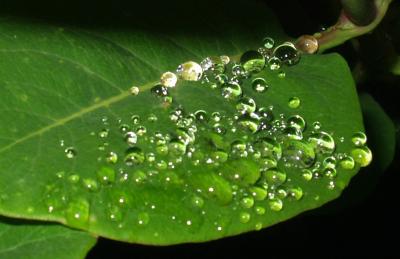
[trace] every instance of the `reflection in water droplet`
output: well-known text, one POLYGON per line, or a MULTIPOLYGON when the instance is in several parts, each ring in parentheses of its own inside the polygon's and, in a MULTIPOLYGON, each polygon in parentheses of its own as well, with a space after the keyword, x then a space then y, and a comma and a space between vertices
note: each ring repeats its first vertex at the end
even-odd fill
POLYGON ((235 99, 239 98, 242 94, 242 90, 239 84, 238 83, 230 82, 229 84, 223 85, 221 93, 224 98, 232 100, 235 99))
POLYGON ((109 130, 107 129, 101 129, 103 130, 99 131, 98 135, 100 138, 104 138, 108 137, 109 133, 109 130))
POLYGON ((308 141, 313 146, 317 153, 328 154, 332 154, 335 149, 335 144, 334 140, 331 135, 325 132, 316 132, 318 133, 314 133, 309 136, 308 141))
POLYGON ((296 42, 296 48, 305 53, 310 54, 316 53, 319 47, 318 41, 314 36, 310 35, 303 35, 299 37, 296 42))
POLYGON ((175 87, 178 79, 177 80, 177 76, 174 73, 170 72, 167 72, 163 73, 160 79, 161 86, 162 85, 166 87, 175 87))
POLYGON ((168 92, 167 88, 161 85, 156 85, 150 89, 151 93, 157 97, 164 97, 168 96, 168 92))
POLYGON ((249 114, 253 113, 256 109, 256 105, 255 101, 251 98, 247 97, 242 97, 238 102, 236 106, 237 111, 242 114, 249 114))
POLYGON ((305 121, 302 117, 298 115, 294 115, 287 119, 288 124, 292 127, 294 127, 302 131, 304 131, 306 125, 305 121))
POLYGON ((366 144, 367 140, 367 136, 362 132, 358 132, 354 134, 353 135, 351 139, 353 144, 358 147, 363 146, 366 144))
POLYGON ((92 191, 96 191, 98 190, 98 186, 97 181, 91 178, 86 178, 82 180, 83 185, 87 190, 92 191))
POLYGON ((255 186, 253 186, 249 188, 250 195, 251 194, 254 198, 254 199, 259 201, 263 200, 267 197, 268 193, 264 188, 262 188, 255 186))
POLYGON ((264 172, 263 171, 262 177, 265 177, 266 180, 269 185, 278 186, 282 184, 286 181, 286 173, 277 169, 270 169, 264 172))
POLYGON ((69 147, 64 150, 66 157, 70 159, 76 157, 77 153, 74 147, 69 147))
POLYGON ((315 153, 313 147, 309 144, 303 141, 295 140, 284 141, 284 145, 282 158, 285 163, 285 166, 292 166, 302 168, 307 168, 313 165, 315 158, 315 153))
POLYGON ((299 187, 292 187, 287 190, 288 196, 295 199, 296 200, 300 200, 303 196, 303 190, 299 187))
POLYGON ((192 61, 188 61, 178 66, 177 71, 177 75, 184 80, 189 81, 196 81, 200 80, 203 73, 203 70, 201 66, 197 63, 192 61))
POLYGON ((263 55, 256 51, 247 51, 241 56, 240 61, 243 66, 244 70, 249 73, 257 73, 261 71, 264 68, 265 64, 265 59, 263 55))
POLYGON ((264 215, 265 213, 265 208, 260 206, 256 206, 255 209, 256 214, 260 215, 264 215))
POLYGON ((313 174, 311 170, 307 169, 303 169, 302 172, 302 176, 306 181, 310 181, 313 177, 313 174))
POLYGON ((372 153, 370 149, 366 146, 362 146, 354 149, 351 151, 351 155, 356 163, 358 163, 361 167, 365 167, 369 165, 371 163, 372 159, 372 153))
POLYGON ((297 50, 293 43, 289 42, 285 42, 274 49, 273 54, 276 57, 283 63, 287 64, 288 65, 293 65, 298 63, 300 59, 300 54, 297 50))
POLYGON ((195 207, 202 208, 204 204, 204 200, 201 197, 197 196, 193 196, 191 200, 192 205, 195 207))
POLYGON ((275 57, 271 57, 268 61, 268 65, 271 71, 272 70, 274 71, 280 69, 281 65, 281 62, 279 58, 275 57))
POLYGON ((262 78, 257 78, 252 81, 252 89, 256 92, 261 93, 265 92, 268 88, 269 87, 266 81, 262 78))
POLYGON ((286 77, 286 73, 283 71, 279 71, 278 74, 278 78, 281 78, 282 79, 286 77))

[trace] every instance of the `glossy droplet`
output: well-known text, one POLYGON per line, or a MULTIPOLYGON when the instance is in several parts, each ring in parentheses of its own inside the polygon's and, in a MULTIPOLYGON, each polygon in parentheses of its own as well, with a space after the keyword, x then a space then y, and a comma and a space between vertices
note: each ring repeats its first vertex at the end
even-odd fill
POLYGON ((136 96, 139 94, 140 90, 138 87, 134 86, 130 88, 130 91, 131 95, 136 96))
POLYGON ((138 115, 132 115, 131 118, 132 123, 135 124, 139 124, 140 120, 140 116, 138 115))
POLYGON ((197 121, 206 122, 208 121, 208 113, 207 115, 206 111, 202 110, 199 110, 195 112, 195 116, 197 121))
POLYGON ((229 99, 235 99, 239 98, 242 94, 242 90, 240 85, 236 83, 232 82, 230 82, 222 87, 222 89, 221 93, 224 98, 229 99))
POLYGON ((255 150, 259 151, 261 155, 262 158, 273 158, 277 160, 281 159, 282 153, 282 149, 280 144, 275 140, 271 138, 265 137, 254 143, 254 146, 255 150))
POLYGON ((351 139, 353 144, 358 147, 364 146, 367 142, 367 136, 362 132, 358 132, 354 134, 353 135, 351 139))
POLYGON ((241 223, 248 223, 250 221, 251 217, 251 215, 247 212, 241 212, 239 215, 239 219, 241 223))
POLYGON ((225 67, 226 57, 229 59, 230 58, 226 56, 224 56, 224 60, 223 61, 221 57, 208 57, 203 60, 200 64, 201 68, 202 66, 203 71, 211 70, 212 71, 216 74, 221 74, 225 72, 225 67))
POLYGON ((271 57, 268 61, 268 65, 271 71, 272 70, 274 71, 280 69, 281 65, 281 62, 279 58, 275 57, 271 57))
POLYGON ((256 119, 249 116, 243 116, 239 118, 237 122, 240 127, 247 130, 252 133, 256 133, 259 128, 259 121, 256 119))
POLYGON ((318 121, 314 122, 313 122, 312 126, 314 130, 320 130, 321 128, 321 123, 318 121))
POLYGON ((292 187, 287 190, 288 196, 289 197, 294 198, 296 200, 300 200, 303 196, 303 190, 299 187, 292 187))
POLYGON ((301 140, 303 137, 302 132, 298 127, 290 126, 285 128, 284 129, 282 132, 283 136, 284 136, 289 139, 297 140, 301 140))
POLYGON ((140 170, 137 170, 133 172, 132 177, 132 178, 135 183, 143 183, 147 178, 146 172, 145 174, 144 172, 140 170))
POLYGON ((340 161, 339 164, 343 169, 347 170, 351 170, 355 167, 355 163, 354 159, 350 156, 345 155, 340 161))
POLYGON ((179 157, 185 154, 186 152, 186 144, 181 141, 177 139, 173 140, 171 140, 171 141, 168 145, 168 149, 170 154, 173 156, 179 157))
POLYGON ((263 55, 256 51, 247 51, 241 56, 240 61, 245 71, 249 73, 257 73, 261 71, 264 67, 266 62, 265 63, 265 59, 263 55))
POLYGON ((165 86, 166 87, 175 87, 178 79, 177 80, 177 76, 173 73, 168 71, 162 74, 160 80, 161 85, 165 86))
POLYGON ((82 180, 82 183, 85 188, 90 191, 93 191, 94 192, 98 190, 98 185, 97 181, 91 178, 86 178, 82 180))
POLYGON ((299 107, 301 103, 301 100, 297 97, 292 97, 291 99, 290 97, 288 104, 289 108, 295 109, 299 107))
POLYGON ((146 134, 147 130, 145 126, 138 126, 136 129, 136 134, 139 136, 144 136, 142 135, 146 134))
POLYGON ((203 71, 202 67, 197 63, 192 61, 188 61, 178 66, 177 71, 177 75, 184 80, 189 81, 197 81, 201 78, 203 71))
POLYGON ((311 170, 307 169, 303 169, 302 171, 302 175, 303 179, 307 180, 305 181, 309 181, 313 178, 313 174, 311 170))
POLYGON ((220 57, 220 58, 222 62, 222 63, 226 65, 230 63, 230 60, 229 56, 223 55, 221 56, 220 57))
POLYGON ((118 156, 115 152, 111 152, 107 155, 106 160, 107 162, 111 164, 116 164, 118 160, 118 156))
POLYGON ((108 137, 109 133, 109 130, 107 129, 101 129, 103 130, 99 131, 98 135, 100 138, 104 138, 108 137))
POLYGON ((278 74, 278 78, 282 78, 281 79, 286 77, 286 73, 283 71, 279 71, 278 74))
POLYGON ((131 131, 126 133, 124 139, 125 137, 125 141, 128 145, 132 145, 131 146, 137 143, 137 136, 135 132, 131 131))
POLYGON ((319 153, 326 154, 332 154, 335 149, 335 144, 334 140, 331 135, 325 132, 318 132, 310 135, 308 139, 308 142, 313 145, 314 149, 319 153))
POLYGON ((264 215, 265 213, 265 208, 260 206, 256 206, 255 209, 256 214, 260 215, 264 215))
POLYGON ((111 206, 108 210, 108 218, 112 221, 118 222, 122 220, 122 213, 118 207, 116 206, 111 206))
POLYGON ((251 98, 247 97, 242 97, 238 102, 236 106, 237 111, 242 114, 248 114, 253 113, 256 109, 256 105, 255 101, 251 98))
POLYGON ((304 53, 311 54, 316 53, 319 47, 318 41, 314 36, 310 35, 301 35, 297 40, 295 46, 296 44, 296 48, 304 53))
POLYGON ((337 176, 337 172, 335 168, 328 168, 330 167, 323 169, 322 174, 328 178, 331 179, 335 178, 337 176))
POLYGON ((153 87, 152 87, 150 91, 151 91, 151 93, 157 97, 163 97, 168 96, 168 92, 167 88, 161 85, 157 85, 153 87))
MULTIPOLYGON (((234 77, 235 77, 240 81, 239 79, 242 78, 243 78, 247 77, 248 73, 246 71, 243 67, 243 66, 239 64, 236 64, 232 66, 232 73, 234 77)), ((236 81, 234 80, 230 79, 232 80, 230 81, 236 81)), ((238 83, 239 83, 239 82, 235 82, 238 83)))
POLYGON ((64 151, 67 158, 71 159, 76 157, 77 153, 74 147, 69 147, 64 150, 64 151))
POLYGON ((275 199, 272 199, 268 202, 271 210, 275 211, 279 211, 282 210, 283 206, 283 204, 282 200, 278 198, 273 198, 275 199))
POLYGON ((254 206, 254 199, 251 197, 245 197, 241 199, 240 203, 243 208, 250 208, 254 206))
POLYGON ((223 85, 227 83, 228 83, 229 79, 227 75, 223 74, 218 74, 220 75, 217 75, 216 74, 215 79, 219 85, 223 85))
POLYGON ((323 161, 323 167, 326 168, 335 168, 336 166, 336 158, 332 156, 328 156, 330 157, 326 157, 323 161))
POLYGON ((262 78, 257 78, 252 81, 252 89, 256 92, 261 93, 265 92, 268 88, 267 82, 262 78))
POLYGON ((270 169, 264 172, 263 171, 263 176, 264 176, 268 184, 276 186, 278 186, 282 184, 286 181, 286 173, 277 169, 270 169))
POLYGON ((140 148, 136 147, 131 147, 133 148, 129 148, 126 153, 125 160, 126 165, 130 166, 142 164, 144 162, 145 158, 144 154, 140 148))
POLYGON ((244 141, 240 140, 236 140, 231 143, 231 155, 234 157, 247 157, 248 154, 246 150, 246 144, 244 141))
POLYGON ((303 141, 295 140, 290 140, 284 142, 282 159, 285 163, 286 166, 292 166, 302 168, 307 168, 313 165, 315 160, 315 154, 313 146, 303 141))
POLYGON ((113 168, 109 167, 101 167, 97 172, 97 177, 100 183, 105 184, 109 184, 114 182, 115 180, 115 171, 113 168))
POLYGON ((264 188, 262 188, 255 186, 253 186, 249 188, 250 195, 251 194, 254 198, 254 199, 259 201, 263 200, 267 197, 268 193, 264 188))
POLYGON ((300 59, 300 54, 297 50, 293 43, 289 42, 286 42, 276 47, 273 52, 273 55, 277 58, 283 63, 289 65, 293 65, 298 63, 300 59))
POLYGON ((296 128, 302 131, 304 131, 306 124, 305 120, 300 116, 299 115, 295 115, 288 118, 287 123, 291 126, 296 128))
POLYGON ((137 223, 140 225, 147 225, 149 222, 150 218, 148 214, 149 213, 143 212, 142 212, 138 214, 137 219, 137 223))
POLYGON ((68 225, 72 227, 80 228, 84 228, 88 223, 89 217, 89 203, 87 200, 83 199, 77 199, 70 202, 65 212, 65 217, 68 225))
POLYGON ((264 47, 267 49, 271 49, 273 48, 275 43, 273 39, 271 37, 268 37, 264 38, 262 42, 264 47))
POLYGON ((369 165, 371 163, 372 159, 372 153, 370 149, 366 146, 362 146, 364 147, 359 147, 354 149, 351 151, 351 155, 356 163, 358 163, 361 167, 365 167, 369 165))
POLYGON ((192 205, 195 207, 202 208, 204 204, 204 200, 201 197, 197 196, 193 196, 191 200, 192 205))
POLYGON ((72 183, 76 183, 79 182, 80 178, 80 176, 76 174, 70 174, 72 175, 68 176, 68 181, 72 183))

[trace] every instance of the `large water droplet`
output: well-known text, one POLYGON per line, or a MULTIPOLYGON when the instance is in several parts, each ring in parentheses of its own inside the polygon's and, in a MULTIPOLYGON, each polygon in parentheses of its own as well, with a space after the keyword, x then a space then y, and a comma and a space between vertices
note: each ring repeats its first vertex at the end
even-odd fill
POLYGON ((299 62, 300 58, 300 54, 297 50, 293 43, 289 42, 285 42, 274 49, 273 54, 276 57, 283 63, 284 63, 288 65, 293 65, 299 62))
POLYGON ((308 142, 312 144, 314 148, 318 153, 327 154, 332 154, 335 149, 335 144, 334 140, 331 135, 325 132, 318 132, 310 135, 308 139, 308 142))
POLYGON ((257 73, 261 71, 264 67, 266 62, 264 56, 258 52, 256 51, 251 51, 253 50, 245 52, 242 56, 241 55, 240 61, 245 71, 249 73, 257 73))
POLYGON ((202 75, 203 71, 202 67, 197 63, 192 61, 188 61, 178 66, 177 71, 178 76, 184 80, 191 81, 196 81, 200 80, 202 75))
POLYGON ((361 166, 361 167, 365 167, 369 165, 371 163, 372 159, 372 153, 370 149, 366 146, 362 146, 364 147, 360 147, 353 149, 351 152, 351 156, 355 159, 353 160, 361 166))
POLYGON ((351 139, 354 145, 358 147, 364 146, 366 144, 367 140, 367 136, 362 132, 358 132, 354 134, 353 135, 351 139))
POLYGON ((175 87, 178 79, 177 80, 177 76, 174 73, 170 72, 167 72, 163 73, 160 79, 161 86, 162 85, 166 87, 175 87))
POLYGON ((311 54, 316 53, 319 47, 318 41, 314 36, 310 35, 303 35, 299 37, 296 42, 296 48, 297 48, 301 51, 308 54, 311 54))

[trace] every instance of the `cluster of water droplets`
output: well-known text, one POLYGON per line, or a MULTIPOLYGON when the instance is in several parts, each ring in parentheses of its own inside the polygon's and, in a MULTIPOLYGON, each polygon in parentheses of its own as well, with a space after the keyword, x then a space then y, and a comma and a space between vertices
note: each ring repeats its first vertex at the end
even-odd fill
MULTIPOLYGON (((299 114, 289 116, 276 112, 274 106, 256 102, 251 96, 268 94, 269 84, 259 73, 266 69, 279 78, 286 77, 282 67, 296 65, 300 60, 300 53, 292 43, 286 42, 276 46, 274 39, 267 37, 259 49, 245 52, 236 63, 227 56, 208 57, 199 63, 189 61, 179 65, 176 71, 162 73, 159 82, 150 89, 156 100, 167 104, 169 131, 157 130, 160 115, 150 113, 146 115, 132 114, 129 121, 110 122, 108 118, 102 118, 98 132, 90 134, 98 139, 99 169, 91 177, 82 177, 75 172, 58 172, 57 178, 68 182, 76 190, 83 188, 90 194, 113 189, 121 190, 113 192, 110 203, 105 204, 107 218, 122 228, 127 208, 132 199, 132 194, 127 189, 133 190, 150 186, 163 189, 178 188, 187 196, 188 203, 202 215, 206 215, 207 202, 218 203, 222 206, 231 206, 232 210, 237 211, 238 221, 244 224, 253 224, 256 230, 263 227, 260 217, 267 213, 276 213, 284 209, 285 203, 300 201, 305 194, 301 183, 324 181, 328 190, 336 189, 337 168, 352 170, 357 166, 367 166, 372 158, 371 152, 366 145, 366 135, 360 132, 355 133, 351 140, 354 147, 350 153, 337 153, 338 142, 330 132, 324 130, 320 122, 308 122, 299 114), (231 104, 231 111, 220 111, 206 107, 196 110, 187 110, 173 99, 169 91, 184 81, 201 81, 202 85, 211 89, 224 100, 231 104), (124 149, 110 145, 114 141, 122 141, 124 149)), ((78 227, 89 223, 91 202, 87 199, 70 199, 65 191, 65 183, 48 185, 47 196, 48 212, 63 210, 69 224, 78 227)), ((136 211, 137 225, 142 226, 151 223, 151 211, 158 208, 147 200, 140 210, 136 211)), ((302 105, 300 97, 293 96, 285 104, 294 111, 302 105)), ((67 159, 72 160, 78 156, 79 149, 67 146, 64 151, 67 159)), ((197 223, 194 219, 180 219, 171 214, 171 220, 192 227, 197 223)), ((214 226, 217 231, 223 231, 224 225, 216 221, 214 226)), ((134 96, 139 95, 139 87, 129 89, 134 96)))

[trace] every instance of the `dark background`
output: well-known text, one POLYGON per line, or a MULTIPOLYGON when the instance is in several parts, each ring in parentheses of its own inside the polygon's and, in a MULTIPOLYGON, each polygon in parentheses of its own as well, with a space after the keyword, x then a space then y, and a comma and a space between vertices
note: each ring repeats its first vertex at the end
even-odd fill
MULTIPOLYGON (((399 169, 399 148, 396 148, 395 158, 390 166, 385 169, 373 165, 380 162, 375 160, 369 168, 360 171, 340 198, 320 208, 303 214, 290 220, 262 230, 199 244, 186 244, 164 247, 136 245, 113 241, 100 238, 98 243, 89 253, 87 258, 212 258, 217 256, 229 258, 238 256, 264 258, 290 258, 294 257, 323 258, 368 257, 384 258, 400 256, 397 248, 398 242, 400 183, 397 176, 399 169)), ((359 92, 371 94, 383 108, 394 122, 398 140, 400 124, 399 101, 400 76, 394 76, 388 70, 394 56, 400 54, 400 3, 395 1, 383 22, 373 33, 348 42, 330 51, 340 53, 345 57, 353 71, 359 92)), ((65 21, 79 23, 92 22, 94 18, 101 22, 111 22, 126 14, 138 1, 112 1, 107 2, 85 1, 78 2, 8 1, 0 0, 0 13, 44 19, 50 21, 65 21)), ((339 1, 331 0, 318 1, 294 0, 263 0, 274 10, 288 35, 295 37, 305 34, 312 34, 335 23, 341 8, 339 1)), ((369 140, 372 151, 380 140, 378 135, 369 140)))

